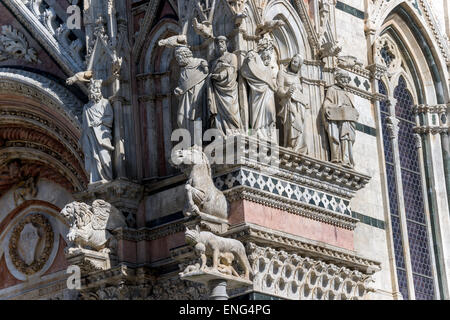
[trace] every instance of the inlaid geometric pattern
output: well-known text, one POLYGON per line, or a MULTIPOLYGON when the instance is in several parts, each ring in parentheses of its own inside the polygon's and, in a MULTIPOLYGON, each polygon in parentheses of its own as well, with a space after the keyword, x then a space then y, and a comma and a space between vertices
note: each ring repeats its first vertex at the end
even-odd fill
POLYGON ((349 203, 349 201, 320 191, 305 187, 280 179, 269 176, 258 172, 245 169, 239 169, 239 170, 214 178, 214 182, 217 188, 222 191, 228 190, 240 186, 246 186, 258 190, 263 191, 292 200, 330 210, 334 212, 351 216, 352 212, 349 203))

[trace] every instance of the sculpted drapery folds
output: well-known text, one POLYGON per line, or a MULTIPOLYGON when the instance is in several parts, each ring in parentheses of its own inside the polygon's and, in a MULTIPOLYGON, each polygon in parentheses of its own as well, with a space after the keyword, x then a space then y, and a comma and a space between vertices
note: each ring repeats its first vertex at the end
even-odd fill
POLYGON ((353 153, 352 148, 355 141, 356 131, 356 127, 355 123, 359 117, 359 113, 355 108, 351 96, 345 90, 345 86, 349 83, 350 78, 346 72, 342 71, 338 71, 335 76, 336 84, 328 88, 323 106, 324 125, 327 132, 330 146, 330 153, 332 162, 341 164, 346 167, 353 168, 354 164, 353 153))
POLYGON ((303 90, 300 76, 301 66, 303 63, 303 58, 297 53, 291 60, 289 64, 286 68, 280 68, 277 78, 277 83, 278 89, 277 93, 280 100, 281 109, 278 113, 279 116, 283 125, 284 139, 284 147, 290 148, 299 153, 306 154, 307 152, 307 148, 305 136, 306 134, 304 125, 305 109, 308 108, 308 101, 303 90))
POLYGON ((89 97, 90 101, 84 106, 83 111, 82 139, 81 142, 85 158, 85 168, 89 175, 90 182, 105 181, 109 181, 113 179, 111 153, 114 149, 112 142, 112 129, 114 115, 112 107, 108 100, 104 98, 101 92, 102 80, 92 80, 91 78, 89 88, 89 97))
POLYGON ((250 124, 252 129, 258 138, 273 142, 277 142, 276 129, 276 121, 275 92, 277 91, 276 82, 272 75, 272 71, 269 65, 271 61, 273 48, 269 43, 266 47, 259 50, 259 54, 252 50, 248 52, 241 69, 241 74, 246 80, 250 88, 249 98, 250 112, 250 124))
POLYGON ((238 69, 238 60, 236 55, 227 51, 227 38, 223 36, 219 36, 216 40, 216 46, 219 57, 212 63, 211 74, 208 90, 208 102, 212 120, 211 126, 221 130, 224 134, 235 133, 239 132, 242 127, 239 108, 238 89, 237 75, 238 69))
POLYGON ((204 99, 206 91, 206 87, 205 85, 209 70, 207 61, 200 58, 194 58, 190 49, 184 45, 176 46, 175 51, 176 60, 181 69, 178 85, 174 92, 179 98, 179 105, 177 117, 177 123, 179 127, 189 130, 193 135, 194 129, 194 121, 197 120, 201 122, 204 99))

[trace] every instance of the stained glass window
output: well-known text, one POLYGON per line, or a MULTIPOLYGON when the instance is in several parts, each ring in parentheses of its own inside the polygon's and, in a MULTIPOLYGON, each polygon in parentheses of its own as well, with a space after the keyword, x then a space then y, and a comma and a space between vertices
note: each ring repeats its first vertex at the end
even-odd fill
MULTIPOLYGON (((394 97, 397 102, 395 109, 395 117, 399 120, 398 127, 398 152, 400 160, 400 176, 403 192, 401 196, 397 190, 393 146, 387 128, 387 118, 390 114, 387 102, 380 102, 381 121, 383 134, 383 143, 385 156, 387 185, 389 194, 389 205, 391 217, 394 248, 399 288, 404 298, 408 300, 408 286, 400 222, 400 214, 398 206, 399 196, 402 197, 405 208, 408 242, 411 260, 411 265, 416 299, 434 299, 435 293, 429 244, 429 237, 426 224, 422 185, 418 152, 416 146, 413 129, 415 125, 412 109, 413 105, 413 98, 407 88, 407 84, 404 78, 400 77, 394 92, 394 97)), ((387 92, 385 85, 380 80, 379 85, 379 92, 383 94, 387 92)))

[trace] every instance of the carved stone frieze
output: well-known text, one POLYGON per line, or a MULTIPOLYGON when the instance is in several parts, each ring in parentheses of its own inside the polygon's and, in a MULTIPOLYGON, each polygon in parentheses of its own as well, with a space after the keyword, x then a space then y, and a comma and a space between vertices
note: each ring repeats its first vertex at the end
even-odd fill
POLYGON ((255 276, 253 278, 253 290, 289 299, 298 300, 353 300, 364 299, 368 292, 374 291, 372 284, 373 280, 371 275, 363 273, 357 270, 351 269, 322 261, 318 259, 303 256, 296 253, 289 253, 283 250, 279 250, 268 247, 264 247, 249 243, 248 248, 249 256, 255 276))
MULTIPOLYGON (((234 226, 226 235, 240 240, 245 243, 252 242, 258 245, 275 248, 280 248, 288 252, 295 252, 300 255, 310 257, 335 264, 340 266, 344 266, 350 269, 355 269, 367 274, 372 274, 380 269, 380 262, 367 259, 359 255, 352 251, 329 246, 325 244, 321 244, 299 237, 259 226, 249 223, 234 226)), ((187 252, 177 251, 178 255, 183 256, 187 255, 187 252)))

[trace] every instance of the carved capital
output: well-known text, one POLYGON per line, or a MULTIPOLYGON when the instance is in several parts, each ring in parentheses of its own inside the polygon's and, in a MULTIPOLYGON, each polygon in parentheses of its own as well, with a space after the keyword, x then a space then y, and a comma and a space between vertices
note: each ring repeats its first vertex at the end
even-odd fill
POLYGON ((388 116, 386 119, 386 125, 389 135, 389 137, 391 140, 399 138, 398 137, 399 126, 398 125, 399 121, 396 117, 392 116, 388 116))

